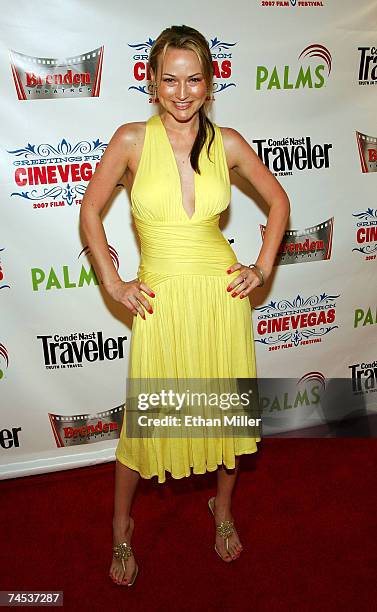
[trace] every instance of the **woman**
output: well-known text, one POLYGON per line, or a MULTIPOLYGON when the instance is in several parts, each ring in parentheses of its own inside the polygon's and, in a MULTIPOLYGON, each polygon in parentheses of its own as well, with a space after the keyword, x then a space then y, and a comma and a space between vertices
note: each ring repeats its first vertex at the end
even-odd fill
MULTIPOLYGON (((129 378, 255 378, 256 374, 250 303, 245 297, 268 278, 289 217, 289 201, 282 187, 239 133, 232 128, 220 128, 207 119, 206 110, 213 88, 213 65, 208 43, 199 32, 186 26, 174 26, 162 32, 151 49, 149 61, 154 100, 159 100, 161 112, 145 122, 124 124, 116 130, 88 187, 81 208, 81 224, 103 285, 112 298, 121 303, 135 316, 132 327, 129 378), (230 198, 229 169, 232 169, 256 188, 270 207, 264 241, 255 265, 241 264, 218 227, 219 214, 228 206, 230 198), (100 214, 124 172, 131 187, 132 211, 141 242, 141 261, 136 279, 123 282, 115 269, 110 256, 100 214)), ((231 499, 241 454, 256 452, 259 438, 157 438, 128 438, 124 424, 116 452, 116 472, 113 526, 113 558, 109 574, 115 583, 131 586, 136 578, 138 567, 130 545, 134 526, 130 513, 131 504, 140 475, 147 479, 157 474, 159 482, 164 482, 166 470, 175 478, 208 471, 217 470, 217 495, 209 500, 209 507, 214 516, 216 529, 215 550, 225 562, 237 559, 243 549, 231 515, 231 499)))

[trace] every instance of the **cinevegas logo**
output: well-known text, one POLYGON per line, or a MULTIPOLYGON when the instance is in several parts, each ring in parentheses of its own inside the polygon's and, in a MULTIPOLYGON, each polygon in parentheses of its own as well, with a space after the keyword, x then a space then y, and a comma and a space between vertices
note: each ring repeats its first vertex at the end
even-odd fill
POLYGON ((9 358, 7 349, 1 342, 0 345, 0 380, 5 376, 4 367, 8 370, 9 362, 9 358))
POLYGON ((358 75, 359 85, 373 85, 377 84, 377 47, 357 47, 360 52, 359 72, 358 75))
POLYGON ((352 249, 353 252, 358 252, 365 256, 365 260, 375 260, 377 256, 375 253, 377 252, 377 209, 367 208, 367 210, 351 214, 357 219, 356 226, 356 242, 358 246, 352 249))
MULTIPOLYGON (((1 255, 0 257, 0 290, 3 289, 10 288, 10 285, 6 282, 4 270, 1 255)), ((0 254, 5 250, 4 246, 3 248, 0 248, 0 254)))
POLYGON ((13 156, 13 179, 17 190, 12 192, 11 196, 25 202, 31 202, 34 210, 50 209, 57 210, 63 207, 75 205, 80 205, 88 183, 92 177, 99 163, 107 145, 98 139, 90 141, 80 141, 73 144, 64 138, 56 145, 45 143, 36 145, 29 143, 24 147, 6 151, 13 156))
POLYGON ((269 351, 290 348, 322 342, 323 337, 338 327, 335 323, 336 307, 336 300, 340 295, 332 295, 324 293, 319 295, 314 295, 304 298, 299 295, 293 300, 284 299, 279 301, 271 300, 269 304, 253 308, 258 313, 257 318, 257 333, 259 337, 254 340, 268 347, 269 351))
POLYGON ((66 58, 48 58, 29 56, 13 50, 9 50, 11 68, 18 99, 23 100, 54 99, 72 97, 76 98, 85 97, 99 97, 100 93, 104 47, 102 46, 89 52, 66 58))
POLYGON ((299 54, 298 59, 305 61, 309 59, 310 63, 306 66, 301 63, 293 67, 289 65, 268 67, 261 65, 257 66, 256 71, 256 90, 269 90, 276 89, 293 90, 306 88, 309 89, 318 89, 323 87, 331 72, 332 66, 332 56, 328 49, 322 45, 318 44, 313 44, 308 46, 299 54))
MULTIPOLYGON (((230 50, 238 43, 223 42, 216 37, 208 42, 213 61, 214 74, 213 93, 217 94, 231 87, 235 87, 236 83, 232 80, 232 67, 233 55, 230 50)), ((150 50, 155 40, 150 38, 145 42, 127 45, 134 51, 133 60, 133 78, 136 83, 127 89, 151 96, 152 86, 150 80, 150 75, 148 59, 150 50)), ((152 102, 152 97, 148 100, 152 102)))
POLYGON ((321 0, 304 0, 306 1, 298 0, 261 0, 260 6, 264 7, 284 8, 289 8, 289 9, 298 7, 303 8, 320 8, 324 6, 324 2, 321 0))
POLYGON ((87 333, 81 332, 75 332, 65 335, 58 334, 50 335, 38 335, 37 339, 41 341, 42 345, 44 363, 47 370, 81 367, 86 363, 93 363, 99 361, 119 359, 124 358, 124 344, 127 340, 127 336, 119 336, 116 338, 111 337, 104 339, 102 331, 92 332, 87 333))
POLYGON ((377 172, 377 138, 375 137, 369 136, 360 132, 356 131, 356 138, 359 154, 362 172, 364 173, 377 172))
MULTIPOLYGON (((58 270, 52 267, 46 270, 42 268, 32 268, 31 273, 32 289, 35 291, 57 289, 64 289, 81 288, 86 285, 93 285, 98 286, 99 284, 95 271, 92 265, 87 265, 83 264, 81 268, 73 267, 69 265, 63 265, 58 270)), ((110 254, 116 269, 118 270, 120 263, 118 253, 114 247, 108 245, 110 254)), ((90 249, 86 245, 79 254, 78 259, 83 255, 90 256, 90 249)))
POLYGON ((303 136, 299 138, 287 137, 280 139, 268 138, 270 139, 255 139, 252 141, 256 146, 257 154, 266 166, 277 176, 282 176, 293 175, 293 170, 303 171, 304 170, 313 170, 328 169, 330 166, 330 151, 333 145, 329 143, 321 144, 312 144, 311 136, 303 136))
POLYGON ((122 425, 124 412, 124 404, 110 410, 98 413, 94 415, 86 414, 82 414, 67 416, 50 413, 48 414, 50 423, 57 447, 60 448, 117 439, 119 437, 122 425))
MULTIPOLYGON (((286 230, 278 250, 274 265, 282 265, 327 260, 331 257, 334 217, 314 226, 301 230, 286 230)), ((264 241, 266 226, 260 224, 260 228, 262 239, 264 241)))

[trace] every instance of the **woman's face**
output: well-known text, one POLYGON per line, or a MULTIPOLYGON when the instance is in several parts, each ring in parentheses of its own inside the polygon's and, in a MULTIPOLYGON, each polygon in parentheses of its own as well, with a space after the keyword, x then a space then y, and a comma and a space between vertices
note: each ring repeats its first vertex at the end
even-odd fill
MULTIPOLYGON (((157 78, 157 94, 161 106, 179 122, 188 122, 198 111, 205 101, 207 96, 207 86, 198 57, 194 51, 186 49, 178 49, 169 47, 166 51, 161 79, 157 78)), ((160 64, 158 70, 162 70, 160 64)), ((156 76, 152 74, 152 80, 156 76)))

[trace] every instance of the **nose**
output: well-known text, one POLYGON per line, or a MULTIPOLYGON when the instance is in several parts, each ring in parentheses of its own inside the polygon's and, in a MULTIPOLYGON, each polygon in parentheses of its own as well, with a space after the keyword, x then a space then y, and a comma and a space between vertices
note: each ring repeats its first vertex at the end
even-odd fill
POLYGON ((179 83, 177 90, 177 97, 179 100, 183 100, 187 98, 187 86, 185 82, 183 81, 179 83))

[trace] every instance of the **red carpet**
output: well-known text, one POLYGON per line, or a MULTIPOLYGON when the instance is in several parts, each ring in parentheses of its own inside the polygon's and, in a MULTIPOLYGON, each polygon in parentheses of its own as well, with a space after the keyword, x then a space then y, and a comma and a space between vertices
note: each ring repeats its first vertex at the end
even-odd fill
POLYGON ((217 609, 264 612, 285 611, 371 611, 377 608, 377 555, 376 536, 377 494, 376 489, 377 439, 265 439, 258 454, 243 457, 232 509, 245 551, 240 559, 230 564, 223 563, 213 550, 214 526, 207 507, 207 499, 215 490, 215 472, 158 484, 154 481, 141 481, 132 512, 135 522, 133 545, 140 569, 136 582, 131 588, 115 586, 108 577, 111 554, 111 527, 114 463, 1 482, 1 590, 64 590, 64 610, 92 610, 213 610, 217 609))

